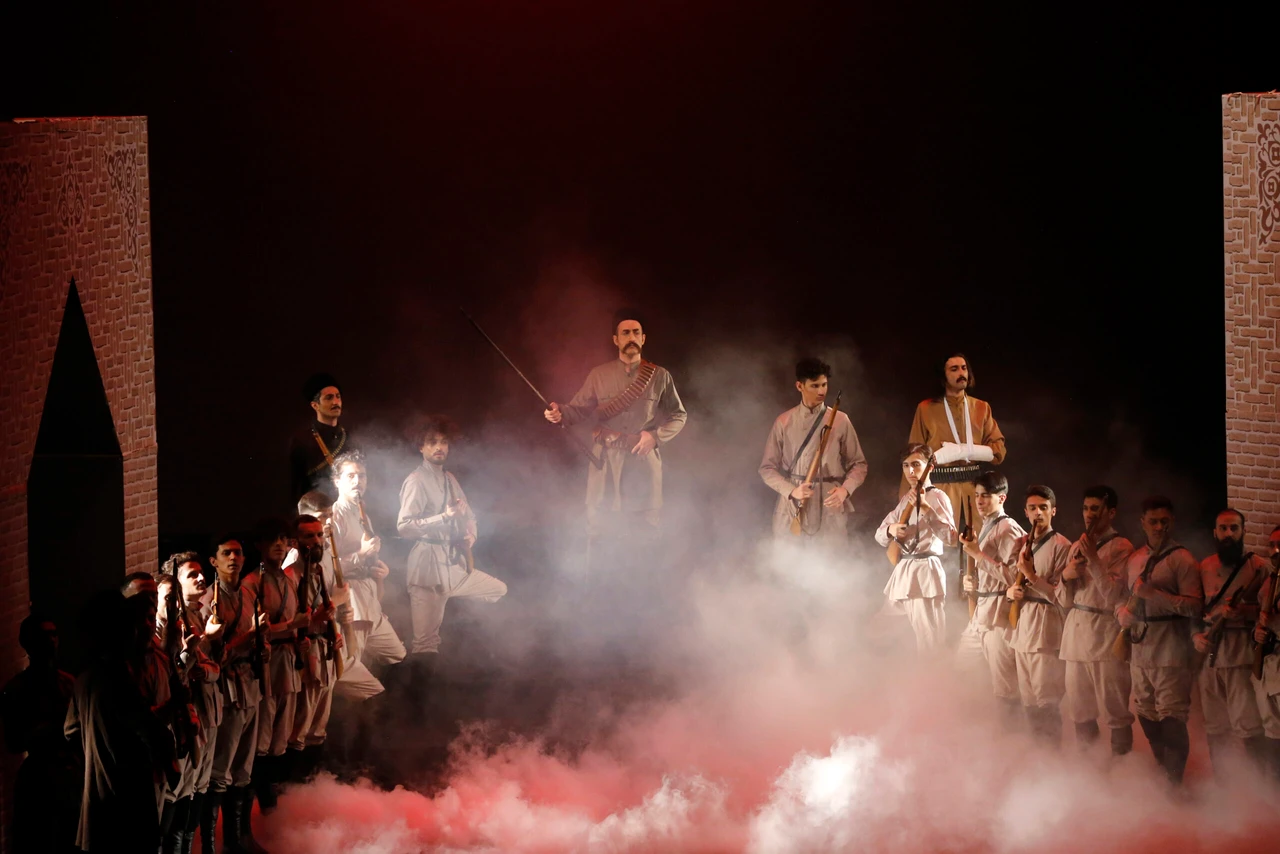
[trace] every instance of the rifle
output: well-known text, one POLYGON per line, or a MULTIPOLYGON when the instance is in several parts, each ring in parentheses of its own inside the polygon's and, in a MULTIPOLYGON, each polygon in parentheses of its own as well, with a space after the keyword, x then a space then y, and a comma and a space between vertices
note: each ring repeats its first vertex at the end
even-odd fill
POLYGON ((1198 671, 1206 660, 1209 667, 1213 666, 1221 639, 1226 627, 1226 611, 1235 607, 1244 592, 1244 586, 1238 586, 1227 602, 1226 607, 1209 621, 1206 631, 1208 649, 1206 653, 1195 662, 1194 670, 1198 671))
MULTIPOLYGON (((978 601, 976 560, 966 553, 962 546, 960 550, 961 568, 962 577, 968 578, 973 588, 968 595, 968 607, 970 620, 974 616, 978 601)), ((961 529, 959 533, 962 538, 969 534, 972 529, 971 521, 973 512, 970 508, 970 499, 966 496, 961 506, 961 529)))
POLYGON ((261 620, 263 612, 263 595, 261 584, 254 600, 254 618, 255 646, 252 658, 252 666, 255 677, 259 681, 261 693, 264 698, 271 698, 271 686, 267 667, 268 653, 261 620))
MULTIPOLYGON (((1037 538, 1038 526, 1033 523, 1031 531, 1027 535, 1022 556, 1028 561, 1034 561, 1033 547, 1037 538)), ((1009 624, 1011 629, 1016 628, 1020 612, 1021 600, 1012 600, 1009 609, 1009 624)), ((1019 570, 1013 586, 1025 589, 1026 577, 1023 572, 1019 570)))
MULTIPOLYGON (((336 645, 337 639, 336 614, 330 614, 330 618, 326 621, 325 638, 327 642, 326 659, 335 661, 335 670, 336 678, 341 678, 344 672, 343 656, 337 654, 336 645)), ((332 604, 322 569, 318 574, 322 605, 327 612, 331 610, 332 604)), ((340 570, 337 557, 335 552, 333 559, 335 570, 335 580, 341 582, 340 570)))
POLYGON ((178 759, 194 755, 198 762, 197 742, 199 722, 191 695, 188 679, 180 672, 180 656, 189 628, 186 624, 185 605, 175 602, 178 583, 175 577, 166 597, 166 610, 165 647, 169 657, 169 719, 172 726, 178 759))
MULTIPOLYGON (((1113 657, 1117 660, 1129 661, 1132 643, 1140 643, 1145 636, 1146 630, 1145 625, 1141 632, 1135 635, 1132 628, 1122 628, 1112 646, 1113 657)), ((1159 553, 1159 547, 1151 547, 1150 556, 1139 577, 1138 581, 1145 584, 1149 579, 1155 567, 1159 553)), ((1131 612, 1137 607, 1141 599, 1134 592, 1126 602, 1125 608, 1131 612)), ((1158 545, 1163 546, 1163 540, 1158 545)))
MULTIPOLYGON (((829 408, 829 415, 821 430, 818 449, 811 463, 805 481, 800 485, 811 486, 821 466, 829 440, 830 432, 839 409, 842 391, 837 394, 834 405, 829 408)), ((808 499, 797 499, 791 498, 793 517, 791 523, 790 530, 793 535, 799 535, 804 531, 808 499)), ((819 486, 817 498, 822 501, 821 490, 819 486)))
MULTIPOLYGON (((1280 600, 1280 551, 1275 551, 1271 557, 1273 571, 1271 575, 1271 587, 1269 593, 1269 601, 1262 602, 1258 625, 1265 627, 1270 620, 1280 600)), ((1252 674, 1255 679, 1262 680, 1265 657, 1273 650, 1276 640, 1276 634, 1268 629, 1268 640, 1261 643, 1254 641, 1253 648, 1253 655, 1252 674)))
MULTIPOLYGON (((302 566, 297 598, 298 599, 297 608, 299 612, 304 612, 310 608, 310 558, 299 549, 298 554, 299 562, 302 566)), ((303 650, 303 641, 311 638, 309 624, 294 630, 295 670, 302 670, 307 666, 303 650)))
MULTIPOLYGON (((899 520, 899 524, 906 525, 909 520, 912 510, 921 508, 923 500, 924 486, 936 462, 936 454, 927 464, 915 487, 916 499, 915 505, 908 503, 904 509, 899 520)), ((886 550, 886 554, 891 564, 895 567, 900 559, 902 550, 901 545, 895 538, 890 543, 886 550)), ((918 510, 917 515, 917 526, 919 523, 920 515, 918 510)))
MULTIPOLYGON (((346 586, 337 549, 336 537, 330 524, 328 531, 333 566, 336 584, 341 587, 346 586)), ((347 618, 342 621, 342 631, 349 643, 351 636, 350 605, 343 611, 347 618)), ((343 672, 342 658, 339 654, 336 658, 336 668, 339 675, 343 672)), ((328 597, 327 589, 324 594, 327 601, 328 597)), ((332 631, 332 619, 329 627, 332 631)))

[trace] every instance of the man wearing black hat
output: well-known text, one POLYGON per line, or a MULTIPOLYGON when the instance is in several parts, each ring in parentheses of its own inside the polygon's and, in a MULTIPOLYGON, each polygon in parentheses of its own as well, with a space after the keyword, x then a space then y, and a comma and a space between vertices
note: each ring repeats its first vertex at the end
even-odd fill
POLYGON ((324 492, 331 498, 336 498, 331 475, 333 459, 344 451, 352 450, 353 446, 345 429, 337 424, 342 412, 342 398, 337 380, 328 373, 318 373, 309 377, 303 387, 303 396, 314 412, 314 418, 308 427, 294 434, 290 442, 292 498, 295 502, 308 491, 317 490, 324 492))

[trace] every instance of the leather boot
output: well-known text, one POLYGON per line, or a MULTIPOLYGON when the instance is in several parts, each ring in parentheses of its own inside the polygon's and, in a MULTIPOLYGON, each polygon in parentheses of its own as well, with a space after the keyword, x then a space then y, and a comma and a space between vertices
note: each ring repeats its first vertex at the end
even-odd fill
MULTIPOLYGON (((180 854, 186 832, 186 825, 192 798, 188 797, 174 802, 169 824, 164 833, 163 842, 164 851, 173 854, 180 854)), ((165 810, 168 814, 170 805, 166 803, 165 810)))
POLYGON ((159 832, 160 841, 158 854, 176 854, 176 847, 171 837, 171 832, 174 822, 177 805, 177 801, 166 801, 163 805, 160 821, 159 832))
POLYGON ((1060 710, 1055 705, 1046 707, 1029 707, 1027 712, 1032 724, 1032 731, 1037 740, 1048 746, 1058 749, 1061 745, 1062 723, 1060 710))
POLYGON ((1021 702, 1017 699, 999 698, 1002 722, 1006 731, 1020 731, 1024 728, 1026 719, 1021 702))
POLYGON ((241 844, 241 822, 240 813, 243 807, 241 796, 242 787, 231 787, 219 795, 222 818, 222 851, 226 854, 242 854, 245 850, 241 844))
POLYGON ((259 844, 253 836, 251 818, 254 795, 251 786, 235 787, 228 791, 234 793, 233 798, 239 807, 235 810, 236 822, 236 838, 239 850, 251 854, 267 854, 266 849, 259 844))
POLYGON ((268 754, 260 754, 255 759, 251 777, 251 785, 264 816, 274 810, 277 804, 276 782, 279 765, 279 757, 268 754))
POLYGON ((1077 745, 1080 750, 1087 750, 1095 744, 1100 736, 1100 729, 1097 720, 1074 724, 1077 745))
POLYGON ((183 830, 181 834, 181 839, 178 851, 181 854, 192 854, 195 834, 193 831, 187 831, 183 830))
POLYGON ((1138 716, 1138 720, 1149 743, 1152 754, 1157 764, 1164 767, 1166 747, 1161 726, 1161 722, 1138 716))
POLYGON ((1226 760, 1231 751, 1232 738, 1229 736, 1213 735, 1206 736, 1211 765, 1215 780, 1220 783, 1226 780, 1226 760))
POLYGON ((1268 774, 1268 754, 1269 750, 1268 739, 1263 735, 1244 739, 1244 749, 1248 758, 1263 775, 1268 774))
POLYGON ((1124 727, 1112 728, 1110 732, 1111 754, 1116 757, 1126 755, 1132 750, 1134 739, 1132 725, 1124 727))
POLYGON ((198 820, 201 843, 201 854, 215 854, 216 850, 215 837, 218 818, 223 798, 223 793, 210 788, 203 797, 198 820))
POLYGON ((1170 717, 1159 722, 1166 747, 1163 765, 1171 782, 1178 786, 1182 784, 1185 768, 1189 753, 1189 736, 1186 722, 1170 717))

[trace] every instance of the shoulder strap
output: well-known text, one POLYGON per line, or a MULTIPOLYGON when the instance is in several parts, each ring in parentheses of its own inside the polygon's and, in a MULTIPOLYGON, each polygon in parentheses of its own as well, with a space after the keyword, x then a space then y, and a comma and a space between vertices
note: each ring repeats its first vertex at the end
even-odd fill
POLYGON ((984 528, 978 539, 978 544, 981 545, 985 540, 992 533, 1002 520, 1010 518, 1007 514, 1001 513, 992 523, 984 528))
POLYGON ((1205 604, 1204 613, 1207 616, 1219 603, 1223 598, 1243 567, 1247 564, 1252 556, 1252 553, 1246 552, 1240 561, 1233 569, 1225 582, 1213 599, 1205 604))
POLYGON ((1095 551, 1101 549, 1102 547, 1120 536, 1119 532, 1113 530, 1110 534, 1096 541, 1094 545, 1095 551))
POLYGON ((1040 549, 1040 548, 1054 536, 1057 533, 1052 528, 1038 539, 1032 546, 1032 551, 1033 557, 1040 549))
POLYGON ((827 409, 825 403, 821 413, 816 419, 795 453, 791 462, 787 469, 788 477, 795 471, 801 455, 816 431, 824 422, 827 409))
POLYGON ((635 377, 631 382, 619 395, 597 410, 597 420, 602 421, 607 421, 629 408, 644 392, 648 387, 656 374, 657 368, 656 364, 643 360, 635 377))

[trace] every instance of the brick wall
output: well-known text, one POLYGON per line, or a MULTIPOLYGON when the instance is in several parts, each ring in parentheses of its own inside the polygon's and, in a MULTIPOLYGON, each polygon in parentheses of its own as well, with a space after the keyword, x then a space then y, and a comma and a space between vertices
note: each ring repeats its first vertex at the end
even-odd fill
MULTIPOLYGON (((0 122, 0 347, 0 372, 6 405, 0 409, 0 433, 4 450, 0 462, 0 680, 7 680, 26 664, 16 641, 18 624, 28 611, 26 485, 70 279, 75 277, 125 462, 126 558, 129 569, 153 569, 158 547, 156 488, 156 450, 147 131, 145 117, 0 122)), ((2 776, 4 814, 0 818, 7 833, 13 762, 2 776)))
POLYGON ((1225 328, 1227 389, 1226 410, 1229 501, 1249 517, 1248 546, 1262 550, 1270 530, 1280 522, 1280 415, 1277 409, 1276 382, 1280 377, 1280 334, 1280 290, 1276 286, 1277 255, 1280 251, 1280 92, 1265 94, 1233 94, 1223 96, 1223 165, 1225 328))

